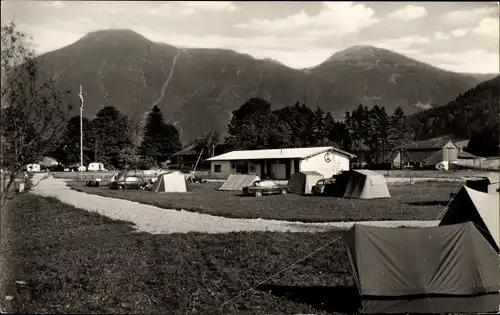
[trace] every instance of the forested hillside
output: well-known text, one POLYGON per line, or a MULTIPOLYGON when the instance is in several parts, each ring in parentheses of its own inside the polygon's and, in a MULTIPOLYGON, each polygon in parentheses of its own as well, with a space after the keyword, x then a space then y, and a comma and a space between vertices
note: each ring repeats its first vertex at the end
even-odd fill
POLYGON ((410 125, 417 139, 422 140, 444 135, 448 135, 456 139, 470 139, 468 150, 472 153, 483 156, 491 156, 498 155, 499 135, 499 104, 500 75, 495 78, 481 83, 475 87, 458 96, 455 100, 442 107, 430 109, 409 117, 410 125))

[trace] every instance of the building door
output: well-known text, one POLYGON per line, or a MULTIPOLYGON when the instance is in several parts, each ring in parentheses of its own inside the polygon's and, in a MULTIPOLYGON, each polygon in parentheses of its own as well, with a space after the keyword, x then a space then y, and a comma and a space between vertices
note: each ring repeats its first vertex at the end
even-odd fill
POLYGON ((272 164, 270 160, 266 160, 265 165, 266 163, 266 170, 265 177, 271 177, 271 166, 272 164))
POLYGON ((260 160, 262 161, 259 161, 260 169, 260 174, 256 174, 261 178, 264 178, 265 174, 265 164, 264 160, 260 160))
POLYGON ((285 169, 286 177, 287 180, 290 179, 291 175, 291 165, 292 161, 291 160, 287 160, 285 166, 286 164, 286 171, 285 169))
POLYGON ((300 170, 300 160, 296 159, 294 161, 293 159, 294 166, 294 170, 295 172, 299 172, 300 170))

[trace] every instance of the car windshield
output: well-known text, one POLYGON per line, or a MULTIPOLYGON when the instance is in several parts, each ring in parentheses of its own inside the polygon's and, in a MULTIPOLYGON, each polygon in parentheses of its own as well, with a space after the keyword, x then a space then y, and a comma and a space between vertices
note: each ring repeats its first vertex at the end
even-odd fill
POLYGON ((275 186, 275 183, 273 181, 265 180, 266 181, 261 181, 255 182, 255 186, 260 187, 270 187, 275 186))
POLYGON ((317 185, 323 185, 324 183, 324 181, 323 180, 319 180, 316 184, 317 185))
POLYGON ((137 177, 128 177, 124 180, 127 182, 136 182, 141 180, 137 177))

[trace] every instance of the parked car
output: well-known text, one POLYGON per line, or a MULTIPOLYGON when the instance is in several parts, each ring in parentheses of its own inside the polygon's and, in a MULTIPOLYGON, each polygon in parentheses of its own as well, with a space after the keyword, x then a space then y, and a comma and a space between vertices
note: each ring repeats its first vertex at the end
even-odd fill
POLYGON ((248 186, 242 188, 244 195, 252 195, 258 197, 262 197, 260 196, 265 195, 278 194, 285 195, 290 192, 290 185, 280 185, 272 180, 257 180, 252 185, 248 186))
POLYGON ((328 178, 326 179, 322 179, 317 182, 312 188, 312 193, 315 195, 327 195, 328 193, 333 187, 335 183, 335 178, 328 178))
POLYGON ((131 189, 144 189, 147 185, 148 183, 138 176, 125 176, 124 178, 117 181, 110 182, 109 187, 111 189, 124 189, 122 190, 131 189))

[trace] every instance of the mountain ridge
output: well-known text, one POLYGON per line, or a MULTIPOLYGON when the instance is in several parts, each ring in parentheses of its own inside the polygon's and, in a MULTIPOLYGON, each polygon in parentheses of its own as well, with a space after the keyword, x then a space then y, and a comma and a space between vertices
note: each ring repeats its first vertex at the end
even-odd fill
MULTIPOLYGON (((375 65, 368 70, 366 65, 373 61, 367 57, 356 63, 353 58, 343 62, 333 55, 327 60, 336 59, 332 65, 324 62, 306 71, 290 68, 278 61, 268 58, 260 59, 228 49, 180 48, 164 43, 156 43, 133 31, 124 29, 94 31, 87 34, 74 43, 40 56, 42 67, 54 76, 58 88, 70 89, 71 93, 67 101, 77 105, 79 84, 83 84, 85 101, 85 117, 92 118, 104 105, 113 105, 128 115, 143 115, 156 103, 160 106, 166 119, 177 126, 185 142, 192 140, 201 133, 213 129, 224 135, 232 112, 251 97, 259 97, 272 102, 274 109, 293 104, 298 101, 312 107, 318 106, 340 118, 349 110, 361 103, 371 106, 375 104, 384 105, 390 112, 400 105, 407 113, 419 112, 422 108, 445 105, 459 94, 479 83, 479 79, 470 76, 448 72, 439 68, 429 70, 418 61, 390 51, 385 52, 387 59, 383 59, 383 67, 375 65), (367 82, 360 90, 359 82, 367 82)), ((357 46, 356 50, 364 51, 381 49, 371 46, 357 46)), ((344 51, 344 56, 355 55, 344 51)), ((77 109, 70 113, 76 115, 77 109)))

